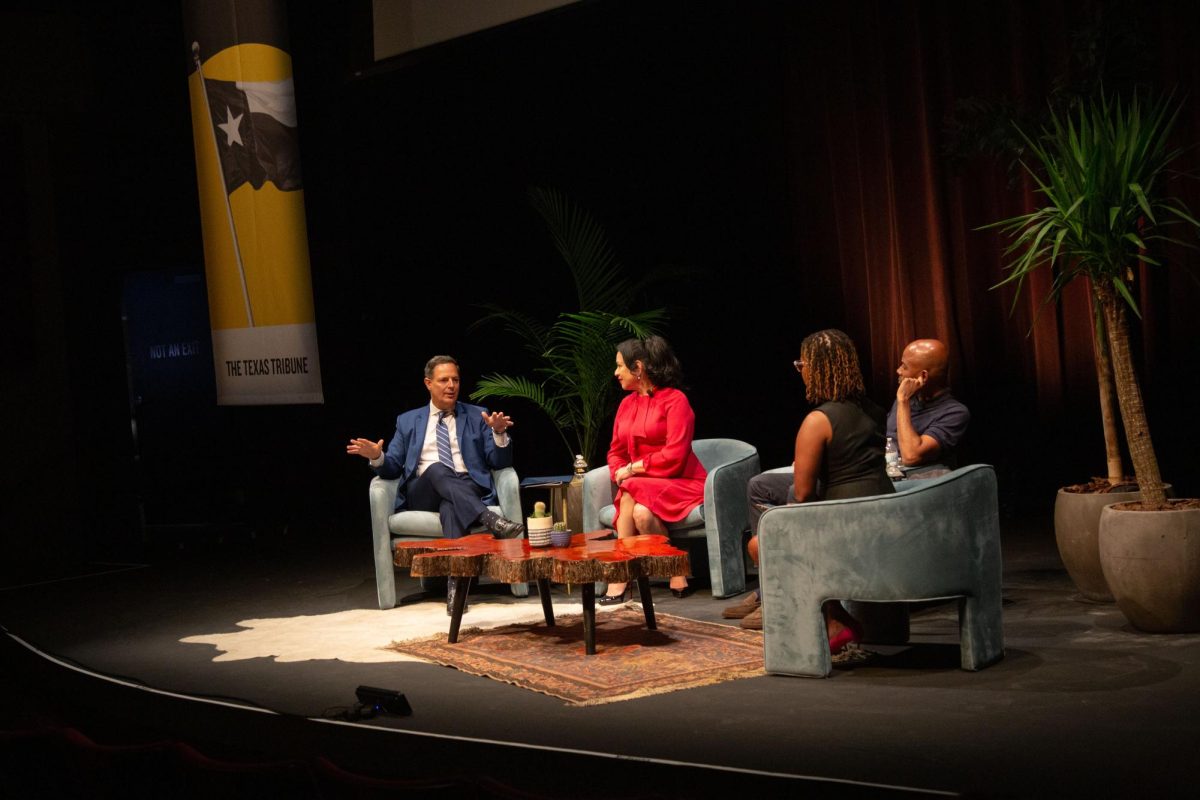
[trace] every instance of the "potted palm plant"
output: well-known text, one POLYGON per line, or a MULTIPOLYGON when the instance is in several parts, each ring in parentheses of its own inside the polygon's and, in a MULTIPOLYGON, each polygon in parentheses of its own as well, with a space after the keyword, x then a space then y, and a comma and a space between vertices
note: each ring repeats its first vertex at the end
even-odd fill
POLYGON ((1119 409, 1141 500, 1106 506, 1100 516, 1098 548, 1103 574, 1120 608, 1137 628, 1159 631, 1200 630, 1200 500, 1169 501, 1156 458, 1131 353, 1128 312, 1140 316, 1132 288, 1138 264, 1158 266, 1153 249, 1164 243, 1194 246, 1167 234, 1173 225, 1196 230, 1200 225, 1182 202, 1167 195, 1168 168, 1182 152, 1168 141, 1181 107, 1171 93, 1145 100, 1136 92, 1126 101, 1101 94, 1076 108, 1052 112, 1049 125, 1037 140, 1022 133, 1032 161, 1023 163, 1046 203, 1034 211, 992 224, 1013 238, 1005 253, 1014 256, 1002 285, 1014 282, 1019 288, 1030 273, 1046 265, 1054 271, 1051 293, 1055 298, 1069 282, 1081 277, 1089 282, 1100 329, 1108 345, 1119 409))
POLYGON ((658 334, 666 316, 665 310, 632 311, 633 306, 643 284, 627 279, 602 226, 586 211, 554 189, 531 188, 530 201, 543 220, 573 278, 579 310, 560 312, 551 323, 521 312, 492 305, 486 306, 487 314, 474 325, 499 323, 520 339, 535 363, 531 376, 496 374, 482 376, 470 398, 477 400, 491 398, 528 400, 550 418, 570 455, 580 454, 593 464, 619 397, 618 387, 613 377, 615 345, 626 338, 658 334))
MULTIPOLYGON (((1136 16, 1111 13, 1112 9, 1102 4, 1085 13, 1069 36, 1069 63, 1050 82, 1051 89, 1040 114, 1027 108, 1015 98, 974 96, 959 99, 946 121, 942 151, 952 168, 982 156, 1003 165, 1011 186, 1017 184, 1024 170, 1028 139, 1021 131, 1032 131, 1051 126, 1051 115, 1068 113, 1099 94, 1105 85, 1124 87, 1126 92, 1144 84, 1149 62, 1147 40, 1136 16)), ((1114 601, 1100 565, 1098 540, 1100 515, 1105 504, 1140 499, 1135 479, 1125 470, 1121 454, 1117 404, 1103 311, 1093 295, 1093 361, 1097 377, 1106 470, 1090 480, 1059 488, 1054 505, 1054 528, 1060 556, 1084 600, 1103 602, 1114 601)), ((1056 301, 1064 288, 1080 276, 1087 282, 1086 268, 1075 270, 1068 264, 1046 296, 1047 303, 1056 301)))

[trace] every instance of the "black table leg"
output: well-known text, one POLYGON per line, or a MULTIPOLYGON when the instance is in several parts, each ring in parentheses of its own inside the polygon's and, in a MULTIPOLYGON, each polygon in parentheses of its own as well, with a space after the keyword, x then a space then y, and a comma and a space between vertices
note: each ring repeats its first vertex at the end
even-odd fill
POLYGON ((454 598, 448 642, 452 644, 457 643, 462 615, 465 608, 470 586, 470 577, 457 578, 460 583, 454 598))
POLYGON ((551 595, 551 588, 549 579, 543 578, 537 579, 537 586, 547 627, 554 627, 555 623, 551 595))
POLYGON ((596 651, 595 644, 595 591, 594 582, 586 581, 580 585, 583 614, 583 623, 585 642, 585 654, 594 655, 596 651))
POLYGON ((639 576, 636 580, 648 630, 655 630, 657 629, 650 586, 648 578, 644 576, 639 576))

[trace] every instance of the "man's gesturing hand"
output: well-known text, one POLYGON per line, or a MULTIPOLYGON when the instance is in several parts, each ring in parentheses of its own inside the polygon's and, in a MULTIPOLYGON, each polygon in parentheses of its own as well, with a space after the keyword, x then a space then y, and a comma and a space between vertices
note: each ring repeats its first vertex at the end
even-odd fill
POLYGON ((510 417, 497 410, 491 414, 485 412, 481 412, 481 416, 485 422, 493 431, 497 435, 505 433, 507 429, 513 425, 510 417))
POLYGON ((377 459, 382 455, 384 442, 382 439, 376 442, 361 438, 352 438, 347 448, 347 453, 353 455, 359 455, 369 460, 373 460, 377 459))

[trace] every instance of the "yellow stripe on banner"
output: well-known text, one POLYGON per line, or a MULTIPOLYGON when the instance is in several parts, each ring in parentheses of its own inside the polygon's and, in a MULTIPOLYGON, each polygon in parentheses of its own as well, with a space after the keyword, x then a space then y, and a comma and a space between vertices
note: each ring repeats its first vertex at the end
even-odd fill
POLYGON ((279 325, 315 322, 305 224, 303 190, 281 192, 271 183, 266 183, 256 192, 248 183, 240 187, 229 197, 238 232, 249 291, 257 325, 279 325))
MULTIPOLYGON (((235 190, 229 199, 256 326, 313 323, 315 319, 302 190, 282 192, 269 182, 256 192, 248 183, 235 190)), ((211 326, 215 329, 242 328, 249 325, 235 251, 226 213, 222 173, 215 149, 207 105, 198 74, 190 75, 189 86, 194 133, 211 326)), ((242 44, 217 53, 204 64, 204 74, 207 79, 234 81, 281 81, 291 76, 291 58, 286 52, 263 44, 242 44)))
POLYGON ((223 50, 210 57, 203 65, 205 77, 229 81, 280 81, 292 77, 292 62, 289 53, 272 46, 254 43, 244 43, 223 50))

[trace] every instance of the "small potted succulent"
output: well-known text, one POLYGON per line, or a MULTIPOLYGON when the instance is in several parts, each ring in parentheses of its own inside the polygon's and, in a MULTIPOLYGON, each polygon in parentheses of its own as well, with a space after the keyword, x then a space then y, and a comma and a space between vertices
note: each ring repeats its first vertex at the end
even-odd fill
POLYGON ((566 547, 570 545, 572 534, 571 530, 567 528, 566 522, 555 522, 553 526, 551 534, 551 542, 553 547, 566 547))
POLYGON ((547 511, 545 502, 537 501, 534 505, 534 512, 526 519, 526 528, 530 545, 536 547, 546 546, 550 544, 553 518, 547 511))

